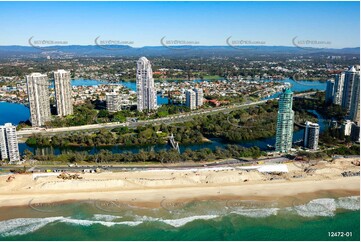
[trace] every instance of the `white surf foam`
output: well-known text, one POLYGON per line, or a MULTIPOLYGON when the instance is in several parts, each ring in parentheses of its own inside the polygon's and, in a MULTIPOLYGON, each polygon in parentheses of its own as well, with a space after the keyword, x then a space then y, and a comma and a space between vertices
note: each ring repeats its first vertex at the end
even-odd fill
POLYGON ((342 197, 337 199, 336 202, 337 208, 339 208, 349 210, 360 210, 360 196, 351 196, 349 197, 342 197))
MULTIPOLYGON (((102 221, 86 220, 69 218, 61 217, 49 217, 45 218, 21 218, 6 220, 0 222, 0 237, 4 237, 28 234, 35 231, 45 226, 50 223, 55 222, 60 222, 84 226, 90 226, 94 224, 100 224, 108 227, 116 225, 123 225, 134 226, 138 225, 142 223, 142 221, 126 221, 118 222, 102 221)), ((118 217, 117 215, 112 217, 118 217)))
POLYGON ((292 208, 286 209, 295 211, 298 215, 306 217, 323 216, 334 216, 337 209, 356 210, 360 210, 360 196, 351 196, 349 197, 341 197, 336 199, 330 198, 324 198, 312 200, 308 203, 303 205, 296 206, 292 208))
POLYGON ((99 214, 94 216, 94 218, 99 220, 94 220, 76 219, 68 217, 57 217, 35 218, 20 218, 2 221, 0 223, 0 236, 3 237, 22 235, 30 233, 35 231, 45 226, 50 223, 55 222, 59 222, 83 226, 90 226, 95 224, 99 224, 104 226, 109 227, 116 225, 136 226, 146 221, 158 221, 170 225, 174 227, 180 227, 190 222, 197 220, 205 220, 212 219, 218 217, 218 215, 206 215, 192 216, 183 218, 175 219, 164 219, 148 217, 140 217, 140 219, 133 221, 119 221, 121 222, 103 221, 98 219, 103 219, 114 220, 120 218, 120 216, 105 215, 99 214))
MULTIPOLYGON (((94 214, 92 219, 88 220, 76 219, 68 217, 64 217, 60 216, 56 217, 36 218, 19 218, 2 221, 0 221, 0 237, 4 237, 22 235, 30 233, 40 229, 50 223, 56 222, 60 222, 77 225, 88 226, 98 224, 109 227, 116 225, 136 226, 147 221, 156 221, 164 223, 174 227, 180 227, 196 220, 207 220, 216 218, 222 215, 198 215, 181 218, 171 219, 166 219, 150 217, 145 216, 141 217, 135 216, 134 221, 124 221, 114 222, 114 220, 122 218, 121 216, 108 215, 104 214, 94 214)), ((358 210, 360 209, 360 196, 352 196, 350 197, 342 197, 337 199, 329 198, 315 199, 306 204, 301 205, 288 208, 286 210, 295 212, 299 215, 304 217, 325 216, 333 216, 337 209, 358 210)), ((231 213, 253 218, 260 217, 258 218, 266 217, 278 214, 279 208, 239 208, 231 212, 231 213)))
POLYGON ((336 204, 335 199, 329 198, 320 198, 322 199, 318 199, 312 200, 306 204, 293 207, 293 210, 299 215, 304 217, 325 216, 333 216, 337 208, 336 204))
POLYGON ((103 214, 94 214, 93 217, 95 220, 100 220, 108 222, 110 222, 114 220, 122 218, 122 216, 118 216, 103 214))
POLYGON ((89 220, 85 220, 69 218, 64 218, 59 221, 61 222, 78 225, 86 226, 90 226, 96 224, 100 224, 104 226, 110 227, 116 225, 123 225, 134 226, 138 225, 142 223, 142 221, 129 221, 115 222, 99 221, 89 220))
POLYGON ((49 223, 61 220, 64 217, 50 217, 46 218, 21 218, 13 219, 2 221, 0 223, 0 236, 4 237, 11 236, 22 235, 33 232, 43 227, 49 223))
POLYGON ((161 222, 167 224, 174 227, 180 227, 185 225, 186 224, 196 220, 208 220, 213 219, 218 217, 218 215, 198 215, 196 216, 191 216, 182 218, 174 219, 165 219, 149 217, 145 216, 141 217, 137 217, 137 220, 147 222, 145 221, 152 222, 156 221, 161 222))
POLYGON ((268 217, 273 215, 277 215, 279 208, 266 208, 248 209, 242 209, 240 208, 230 213, 241 215, 247 217, 257 218, 261 218, 268 217))
POLYGON ((196 220, 208 220, 213 219, 219 216, 216 215, 202 215, 198 216, 194 216, 183 218, 177 219, 173 219, 159 220, 165 223, 174 227, 180 227, 185 225, 186 224, 196 220))

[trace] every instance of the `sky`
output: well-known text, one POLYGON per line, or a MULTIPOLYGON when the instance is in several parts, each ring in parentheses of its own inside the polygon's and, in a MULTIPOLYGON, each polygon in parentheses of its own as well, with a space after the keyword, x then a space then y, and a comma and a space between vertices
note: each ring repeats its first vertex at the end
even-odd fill
POLYGON ((292 39, 327 42, 328 48, 360 47, 360 2, 354 2, 0 2, 0 45, 29 45, 28 40, 33 37, 32 41, 38 40, 57 41, 70 45, 95 45, 95 39, 99 36, 98 41, 107 40, 126 42, 134 47, 149 46, 160 46, 162 37, 164 42, 173 40, 186 41, 201 45, 226 45, 227 38, 236 41, 250 41, 257 42, 270 46, 293 46, 292 39))

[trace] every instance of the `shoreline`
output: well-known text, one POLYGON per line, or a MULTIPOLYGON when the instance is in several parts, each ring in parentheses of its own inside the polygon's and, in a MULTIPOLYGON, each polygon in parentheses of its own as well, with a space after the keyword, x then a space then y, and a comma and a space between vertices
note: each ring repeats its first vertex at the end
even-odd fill
MULTIPOLYGON (((180 214, 187 211, 192 214, 201 213, 197 215, 189 215, 190 217, 195 216, 205 216, 203 211, 220 211, 224 209, 230 213, 239 209, 253 213, 259 211, 263 211, 267 214, 271 211, 289 211, 299 206, 299 212, 307 212, 305 205, 315 202, 321 206, 321 212, 325 212, 329 209, 326 204, 321 203, 323 199, 330 201, 344 198, 351 199, 359 198, 359 191, 343 190, 321 190, 316 192, 304 193, 300 193, 296 195, 279 197, 271 196, 237 196, 233 195, 225 196, 196 197, 188 199, 183 198, 179 199, 163 199, 159 202, 128 201, 117 198, 111 200, 106 198, 98 199, 79 200, 75 199, 59 201, 39 200, 31 200, 24 204, 4 206, 0 206, 0 222, 13 219, 26 217, 31 218, 42 218, 44 215, 52 217, 61 216, 71 216, 72 206, 87 206, 89 213, 96 215, 115 216, 126 213, 130 210, 136 214, 145 216, 150 213, 159 218, 168 218, 173 214, 180 214)), ((338 211, 337 213, 356 211, 360 209, 348 208, 338 211)), ((228 213, 217 214, 222 217, 228 213)), ((311 213, 316 213, 320 211, 316 211, 311 210, 311 213)), ((317 215, 313 214, 311 217, 317 215)))
MULTIPOLYGON (((0 209, 28 206, 34 203, 38 205, 65 204, 88 202, 119 202, 134 207, 151 208, 160 208, 162 201, 168 201, 175 203, 185 203, 207 201, 243 201, 272 202, 276 201, 284 207, 291 205, 296 201, 301 205, 301 203, 306 203, 314 199, 327 198, 335 198, 356 196, 360 196, 360 190, 355 187, 348 189, 343 189, 339 187, 329 187, 321 190, 313 189, 296 193, 275 193, 269 194, 272 192, 259 193, 257 189, 254 193, 240 193, 212 194, 203 193, 199 196, 193 196, 202 190, 195 190, 191 188, 170 189, 159 189, 155 195, 153 190, 131 190, 120 192, 111 191, 103 192, 79 192, 59 194, 51 193, 44 195, 37 194, 35 197, 26 197, 14 195, 9 199, 0 196, 0 209), (179 196, 179 192, 188 192, 192 190, 189 196, 179 196), (137 198, 125 198, 126 194, 137 198), (14 203, 13 199, 18 201, 14 203)), ((226 188, 228 192, 228 189, 243 188, 239 186, 231 186, 226 188)), ((344 182, 349 185, 349 180, 344 182)), ((290 189, 294 188, 291 185, 290 189)))
MULTIPOLYGON (((256 166, 245 166, 235 167, 223 166, 212 169, 208 168, 171 169, 164 170, 152 169, 133 171, 90 173, 71 172, 78 175, 82 179, 61 179, 56 176, 60 173, 15 174, 12 180, 7 183, 8 176, 0 176, 0 207, 28 205, 30 201, 38 203, 52 203, 68 201, 85 201, 89 200, 114 201, 148 207, 158 207, 164 199, 173 203, 178 201, 207 200, 227 200, 232 199, 269 201, 270 200, 277 200, 282 204, 289 205, 291 199, 299 201, 311 198, 319 198, 331 196, 359 196, 360 190, 360 176, 342 176, 345 171, 356 173, 360 171, 360 167, 353 164, 358 158, 340 158, 331 162, 325 161, 320 161, 316 164, 286 163, 281 167, 288 172, 260 172, 256 166)), ((268 165, 275 166, 271 164, 262 165, 266 170, 268 165)))
POLYGON ((8 207, 27 206, 32 203, 42 204, 59 203, 67 203, 89 201, 106 201, 126 203, 131 206, 151 208, 156 208, 160 206, 162 201, 166 200, 172 203, 180 202, 185 203, 196 201, 210 200, 221 201, 233 200, 248 201, 252 200, 259 201, 277 201, 284 206, 290 206, 295 200, 299 203, 306 203, 313 199, 331 197, 337 198, 337 197, 360 196, 360 177, 346 177, 348 178, 330 179, 318 181, 314 180, 285 182, 253 183, 237 185, 233 185, 201 186, 171 187, 155 188, 133 189, 120 190, 116 189, 108 189, 104 191, 85 190, 81 191, 53 191, 31 193, 10 193, 6 194, 0 193, 0 208, 8 207))

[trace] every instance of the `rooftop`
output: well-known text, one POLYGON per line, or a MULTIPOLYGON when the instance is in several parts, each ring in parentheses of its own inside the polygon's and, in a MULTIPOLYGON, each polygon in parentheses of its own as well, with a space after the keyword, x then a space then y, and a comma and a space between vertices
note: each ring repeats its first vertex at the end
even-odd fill
POLYGON ((290 88, 286 88, 284 91, 285 94, 293 94, 293 93, 290 88))

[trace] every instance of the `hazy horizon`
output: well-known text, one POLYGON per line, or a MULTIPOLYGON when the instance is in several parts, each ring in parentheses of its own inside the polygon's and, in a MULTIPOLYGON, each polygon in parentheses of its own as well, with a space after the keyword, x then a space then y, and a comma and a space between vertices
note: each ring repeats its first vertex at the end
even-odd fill
MULTIPOLYGON (((72 44, 70 45, 50 45, 42 46, 43 48, 50 47, 61 47, 80 46, 84 47, 89 46, 98 46, 95 44, 72 44)), ((188 46, 197 48, 198 47, 230 47, 226 44, 224 45, 179 45, 182 46, 188 46)), ((257 47, 283 47, 287 48, 288 47, 292 47, 297 48, 297 46, 291 45, 285 46, 287 45, 264 45, 257 47)), ((137 46, 128 46, 131 48, 138 48, 157 47, 165 47, 160 44, 159 45, 155 45, 137 46)), ((0 45, 0 47, 31 47, 33 46, 27 45, 0 45)), ((360 46, 356 46, 354 47, 344 47, 336 48, 338 47, 322 48, 325 49, 347 49, 360 48, 360 46)), ((244 46, 244 48, 251 47, 251 45, 247 46, 244 46)), ((316 49, 317 49, 317 47, 313 47, 316 49)), ((312 47, 307 47, 310 48, 314 48, 312 47)), ((117 46, 121 46, 123 45, 119 45, 117 46)), ((113 45, 116 46, 118 45, 113 45)), ((238 47, 241 48, 243 47, 238 47)))

